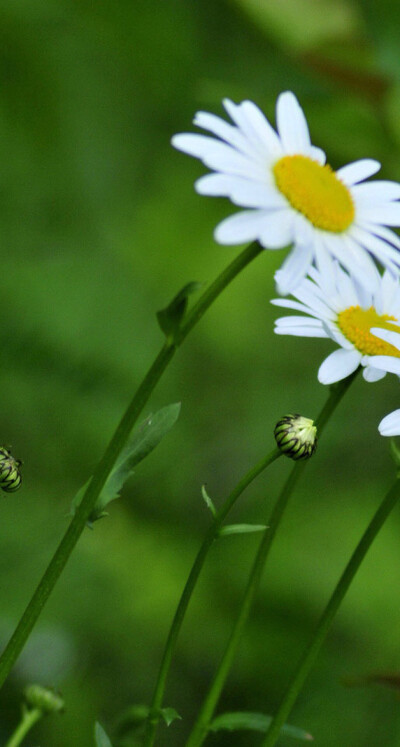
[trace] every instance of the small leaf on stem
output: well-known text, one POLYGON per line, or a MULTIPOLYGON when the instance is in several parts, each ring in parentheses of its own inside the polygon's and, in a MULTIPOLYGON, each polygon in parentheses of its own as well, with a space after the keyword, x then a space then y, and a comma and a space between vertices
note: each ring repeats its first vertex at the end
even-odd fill
POLYGON ((218 535, 219 537, 226 536, 237 534, 243 534, 264 531, 269 528, 267 525, 259 524, 234 524, 232 525, 226 525, 219 530, 218 535))
MULTIPOLYGON (((220 715, 213 719, 208 728, 209 731, 230 730, 228 731, 245 730, 251 730, 266 733, 272 721, 272 717, 260 713, 252 712, 231 712, 220 715)), ((286 736, 303 741, 313 741, 312 735, 297 727, 286 724, 281 729, 282 736, 286 736)))
POLYGON ((207 493, 205 485, 204 484, 201 488, 201 490, 202 496, 207 506, 211 512, 214 517, 215 517, 217 512, 213 502, 211 498, 207 493))
POLYGON ((167 307, 157 312, 157 317, 159 325, 165 336, 175 342, 179 342, 179 337, 180 325, 186 312, 188 303, 189 296, 199 290, 203 283, 193 281, 185 285, 174 298, 167 307))
MULTIPOLYGON (((171 429, 178 418, 181 407, 180 403, 175 403, 161 409, 154 414, 147 417, 137 429, 120 454, 114 466, 107 479, 88 521, 89 526, 99 519, 107 515, 104 509, 112 501, 118 498, 123 485, 133 473, 133 467, 147 457, 171 429)), ((73 500, 71 508, 71 515, 74 515, 80 504, 90 482, 91 477, 78 492, 73 500)))
POLYGON ((177 712, 174 708, 168 707, 160 709, 160 713, 165 722, 167 726, 170 726, 173 722, 174 721, 178 719, 181 720, 182 718, 177 712))

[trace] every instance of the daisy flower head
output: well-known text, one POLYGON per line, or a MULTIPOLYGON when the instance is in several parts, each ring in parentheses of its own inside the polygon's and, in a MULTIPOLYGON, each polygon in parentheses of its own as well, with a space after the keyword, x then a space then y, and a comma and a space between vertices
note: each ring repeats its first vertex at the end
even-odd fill
POLYGON ((379 380, 395 369, 400 374, 400 351, 391 341, 391 335, 400 330, 400 282, 387 269, 382 278, 376 269, 373 291, 367 290, 342 269, 336 261, 328 260, 324 274, 312 266, 308 278, 304 279, 292 294, 295 300, 287 299, 273 299, 272 304, 297 311, 304 315, 283 316, 275 321, 275 333, 284 335, 331 338, 339 347, 324 360, 318 371, 318 380, 323 384, 331 384, 347 377, 362 365, 364 380, 371 382, 379 380), (382 335, 376 336, 376 327, 380 328, 382 335))
POLYGON ((278 292, 285 296, 294 289, 306 275, 312 262, 322 269, 327 256, 335 258, 369 290, 374 288, 375 277, 374 258, 391 270, 400 265, 400 239, 388 226, 400 226, 400 184, 387 181, 364 182, 380 169, 380 163, 371 159, 358 160, 335 171, 326 163, 325 152, 311 144, 308 126, 303 112, 293 92, 283 92, 276 101, 276 132, 259 108, 252 101, 244 101, 237 105, 228 99, 222 103, 233 124, 213 114, 201 111, 195 115, 194 124, 209 132, 212 136, 196 133, 177 134, 171 139, 174 147, 201 160, 213 172, 198 179, 195 184, 196 191, 203 195, 228 197, 234 204, 245 209, 223 220, 215 230, 215 240, 222 244, 238 244, 256 240, 266 249, 279 249, 291 245, 292 249, 276 276, 278 292))

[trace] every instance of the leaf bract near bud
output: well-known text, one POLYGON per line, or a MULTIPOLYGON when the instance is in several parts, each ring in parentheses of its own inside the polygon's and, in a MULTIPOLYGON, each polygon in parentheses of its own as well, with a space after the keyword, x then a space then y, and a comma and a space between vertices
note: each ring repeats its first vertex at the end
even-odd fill
POLYGON ((298 414, 289 414, 281 418, 276 425, 274 431, 275 439, 279 448, 284 455, 294 460, 304 460, 310 458, 316 450, 317 442, 317 430, 313 420, 309 419, 298 414))

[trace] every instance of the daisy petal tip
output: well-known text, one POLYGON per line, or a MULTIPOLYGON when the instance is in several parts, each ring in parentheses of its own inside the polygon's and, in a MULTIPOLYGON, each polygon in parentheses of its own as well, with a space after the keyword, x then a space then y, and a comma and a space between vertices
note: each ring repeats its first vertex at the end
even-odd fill
POLYGON ((170 143, 174 148, 178 150, 183 151, 185 150, 184 146, 185 138, 185 134, 181 133, 180 133, 173 135, 171 138, 170 143))
POLYGON ((383 418, 381 422, 379 423, 378 430, 380 434, 385 437, 392 437, 400 435, 400 410, 396 410, 391 413, 383 418))

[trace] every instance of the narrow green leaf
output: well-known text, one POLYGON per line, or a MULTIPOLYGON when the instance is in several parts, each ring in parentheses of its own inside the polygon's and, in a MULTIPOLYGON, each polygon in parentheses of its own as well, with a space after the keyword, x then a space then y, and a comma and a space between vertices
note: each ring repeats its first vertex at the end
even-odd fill
MULTIPOLYGON (((223 730, 235 731, 238 730, 251 730, 266 733, 272 721, 272 717, 260 713, 248 712, 232 712, 219 715, 213 719, 208 728, 212 732, 223 730)), ((312 735, 297 727, 285 724, 281 730, 282 736, 286 736, 303 741, 313 741, 312 735)))
MULTIPOLYGON (((107 514, 104 510, 109 503, 118 498, 122 487, 133 472, 133 468, 141 461, 159 444, 162 439, 171 429, 179 416, 180 408, 180 403, 175 403, 161 409, 153 415, 149 415, 146 419, 137 429, 119 456, 113 469, 108 477, 94 509, 91 514, 88 522, 89 526, 107 514)), ((71 516, 74 514, 81 501, 90 482, 91 477, 78 492, 73 500, 71 508, 71 516)))
POLYGON ((160 327, 168 339, 169 337, 178 342, 179 336, 180 324, 187 310, 188 300, 190 295, 198 291, 202 284, 198 282, 190 282, 182 288, 167 307, 157 312, 157 318, 160 327))
POLYGON ((226 525, 218 532, 219 536, 227 536, 237 534, 253 533, 256 532, 264 531, 268 528, 267 525, 249 524, 235 524, 231 525, 226 525))
POLYGON ((160 713, 165 722, 167 726, 170 726, 173 722, 174 721, 178 719, 181 720, 182 717, 180 716, 174 708, 167 707, 165 708, 160 709, 160 713))
POLYGON ((112 744, 106 733, 101 725, 96 721, 95 728, 95 741, 96 747, 112 747, 112 744))
POLYGON ((205 485, 204 484, 201 488, 201 490, 202 496, 207 506, 211 512, 214 517, 215 517, 217 512, 213 502, 211 498, 207 493, 205 485))

